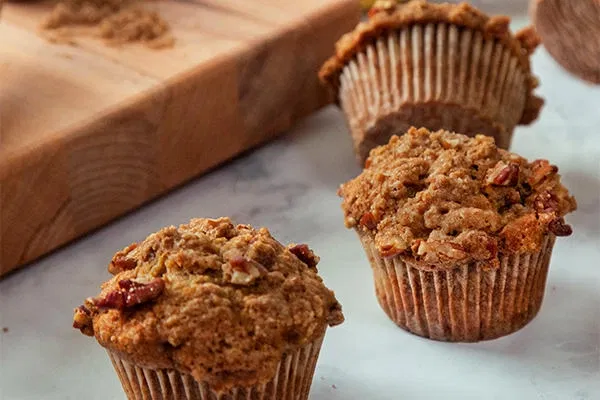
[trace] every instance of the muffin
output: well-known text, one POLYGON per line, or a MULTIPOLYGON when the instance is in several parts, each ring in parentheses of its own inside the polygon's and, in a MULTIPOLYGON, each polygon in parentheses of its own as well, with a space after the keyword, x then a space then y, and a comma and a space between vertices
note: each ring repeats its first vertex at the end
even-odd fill
POLYGON ((412 129, 402 136, 393 136, 388 144, 372 150, 362 174, 340 187, 346 226, 356 230, 371 264, 374 275, 376 295, 382 308, 397 325, 415 334, 436 340, 469 342, 492 339, 509 334, 521 328, 534 318, 541 306, 552 249, 556 236, 568 236, 573 232, 562 217, 576 209, 576 201, 561 184, 557 167, 544 160, 528 161, 517 155, 496 147, 492 137, 477 135, 473 138, 445 131, 432 133, 425 129, 412 129))
POLYGON ((342 323, 344 318, 333 292, 326 288, 317 273, 318 257, 305 245, 284 246, 274 239, 266 228, 256 230, 247 225, 235 225, 227 218, 214 219, 194 219, 189 224, 162 229, 138 244, 133 244, 115 254, 108 268, 113 277, 103 284, 99 297, 85 299, 85 304, 75 309, 73 326, 86 335, 93 336, 107 351, 129 399, 214 399, 227 400, 256 399, 307 399, 318 355, 327 327, 342 323))
POLYGON ((530 55, 539 43, 538 37, 530 27, 513 35, 509 30, 509 18, 504 16, 489 17, 466 3, 456 4, 433 4, 420 0, 416 0, 400 5, 393 1, 378 1, 370 12, 368 21, 360 23, 353 32, 346 34, 337 42, 335 53, 323 66, 319 74, 322 81, 333 90, 348 122, 359 162, 363 163, 372 147, 387 143, 392 134, 400 135, 413 126, 432 130, 447 129, 472 136, 479 133, 493 137, 499 147, 508 148, 516 125, 530 123, 536 119, 544 102, 532 93, 539 83, 530 70, 530 55))
POLYGON ((534 24, 540 36, 544 46, 553 58, 566 70, 582 79, 594 84, 600 84, 600 1, 596 0, 531 0, 531 13, 534 24))

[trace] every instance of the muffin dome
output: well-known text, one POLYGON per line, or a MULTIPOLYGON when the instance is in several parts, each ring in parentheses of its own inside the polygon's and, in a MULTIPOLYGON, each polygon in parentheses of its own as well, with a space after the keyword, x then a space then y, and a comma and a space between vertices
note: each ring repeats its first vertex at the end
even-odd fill
POLYGON ((327 326, 337 325, 343 321, 341 306, 317 274, 318 257, 305 245, 284 246, 274 239, 266 228, 256 229, 246 225, 235 225, 227 218, 214 219, 194 219, 188 224, 163 229, 139 243, 128 246, 113 257, 108 270, 115 276, 103 285, 99 297, 87 299, 84 305, 75 310, 74 326, 87 335, 94 335, 101 345, 138 365, 150 368, 167 368, 190 374, 198 381, 206 381, 214 388, 221 389, 236 385, 249 386, 266 382, 273 377, 284 352, 300 347, 323 336, 327 326))
POLYGON ((492 138, 480 135, 473 138, 445 131, 432 132, 413 128, 401 137, 394 136, 387 145, 374 149, 367 160, 365 169, 357 178, 341 186, 339 193, 342 197, 346 225, 374 236, 375 243, 383 256, 402 256, 419 263, 454 266, 458 263, 481 262, 497 267, 499 252, 514 254, 538 251, 545 233, 549 231, 558 237, 571 234, 571 229, 564 221, 563 216, 576 208, 576 202, 561 183, 557 167, 544 160, 529 162, 522 157, 496 147, 492 138))

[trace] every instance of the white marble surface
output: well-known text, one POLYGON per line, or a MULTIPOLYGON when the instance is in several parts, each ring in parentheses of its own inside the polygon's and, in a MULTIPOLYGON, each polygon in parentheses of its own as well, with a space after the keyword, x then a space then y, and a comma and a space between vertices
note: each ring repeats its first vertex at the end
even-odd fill
POLYGON ((165 225, 182 223, 192 217, 230 215, 240 222, 268 226, 281 241, 308 242, 322 258, 320 270, 327 284, 336 291, 348 321, 328 332, 312 388, 311 400, 406 399, 600 399, 600 94, 600 88, 589 87, 562 72, 542 49, 535 55, 534 68, 543 82, 539 92, 548 100, 539 122, 516 130, 513 150, 527 157, 547 157, 560 167, 564 181, 579 200, 579 210, 567 218, 574 225, 575 235, 558 240, 552 260, 545 301, 537 318, 521 331, 504 338, 480 344, 452 344, 433 342, 405 333, 388 320, 375 301, 369 265, 355 235, 344 228, 336 186, 360 172, 354 160, 347 131, 339 111, 331 107, 306 120, 281 139, 198 180, 156 202, 0 281, 0 329, 0 366, 0 398, 4 400, 53 399, 124 399, 120 385, 103 350, 93 341, 71 328, 72 309, 87 296, 97 293, 99 283, 107 278, 106 265, 113 252, 165 225))

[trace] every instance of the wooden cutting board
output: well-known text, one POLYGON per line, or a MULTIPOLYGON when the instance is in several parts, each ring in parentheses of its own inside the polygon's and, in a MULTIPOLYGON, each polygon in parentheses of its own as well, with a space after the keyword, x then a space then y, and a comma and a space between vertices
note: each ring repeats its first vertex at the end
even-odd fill
POLYGON ((136 44, 114 49, 93 38, 79 40, 76 46, 51 44, 37 34, 38 25, 53 7, 51 2, 5 3, 0 25, 0 276, 112 220, 244 151, 264 142, 287 129, 297 120, 329 102, 329 97, 318 83, 316 76, 319 66, 332 52, 334 42, 358 22, 360 12, 357 0, 171 0, 144 4, 155 9, 171 24, 176 41, 175 48, 156 51, 136 44))

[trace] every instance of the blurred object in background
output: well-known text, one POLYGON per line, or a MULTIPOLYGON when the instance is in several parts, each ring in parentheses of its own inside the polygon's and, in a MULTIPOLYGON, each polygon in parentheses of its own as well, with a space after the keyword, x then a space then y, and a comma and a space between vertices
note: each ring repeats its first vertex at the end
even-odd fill
POLYGON ((568 71, 582 79, 595 84, 600 84, 600 0, 532 0, 531 7, 532 19, 544 46, 553 58, 568 71))

